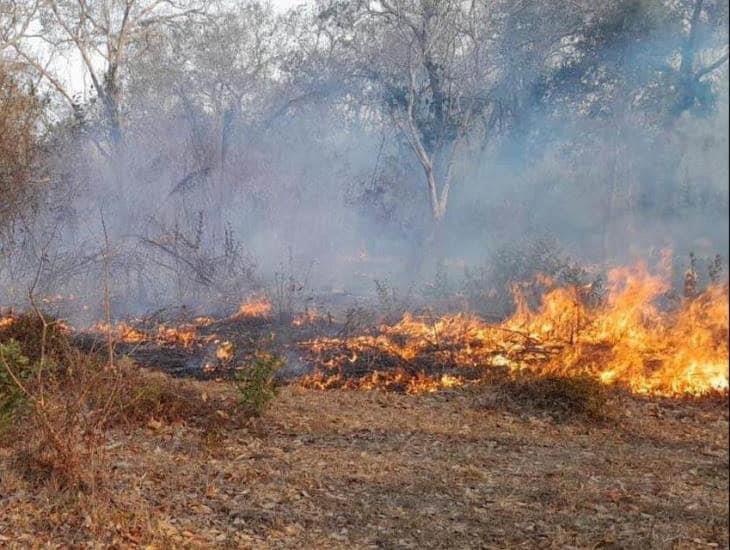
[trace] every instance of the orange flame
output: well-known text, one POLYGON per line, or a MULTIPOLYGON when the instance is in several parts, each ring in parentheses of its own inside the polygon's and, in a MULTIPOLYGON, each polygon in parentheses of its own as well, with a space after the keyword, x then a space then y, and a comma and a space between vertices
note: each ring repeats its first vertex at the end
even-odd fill
POLYGON ((271 302, 264 298, 250 298, 249 300, 241 304, 235 317, 237 318, 254 317, 267 317, 271 314, 272 308, 271 302))
MULTIPOLYGON (((511 371, 528 370, 540 374, 571 375, 588 372, 606 384, 621 385, 636 393, 671 396, 704 394, 728 389, 728 285, 713 285, 695 299, 686 299, 671 311, 660 310, 655 304, 656 299, 670 288, 665 278, 650 273, 644 263, 615 269, 608 276, 609 297, 602 306, 591 308, 585 305, 579 288, 554 288, 545 294, 539 307, 534 310, 529 307, 521 287, 515 287, 516 313, 504 323, 492 325, 470 315, 445 316, 434 320, 418 319, 407 313, 398 324, 380 327, 379 335, 339 339, 319 339, 303 344, 314 363, 322 367, 322 371, 303 380, 303 384, 315 387, 401 388, 408 392, 426 391, 465 383, 457 376, 458 384, 445 377, 444 368, 477 370, 472 378, 485 377, 490 368, 501 367, 511 371)), ((539 284, 550 287, 551 281, 543 278, 539 284)))
POLYGON ((183 325, 179 327, 168 327, 162 325, 157 328, 157 340, 172 345, 177 344, 187 348, 191 347, 197 339, 197 332, 195 326, 183 325))
POLYGON ((6 328, 11 326, 15 321, 15 318, 12 316, 7 316, 3 317, 0 317, 0 329, 6 328))
POLYGON ((168 327, 164 324, 157 327, 156 332, 147 332, 123 322, 110 326, 105 323, 99 323, 93 326, 91 331, 105 334, 110 332, 114 340, 130 344, 140 344, 150 342, 173 346, 181 346, 187 348, 191 347, 198 341, 198 337, 196 327, 192 325, 181 325, 177 327, 168 327))

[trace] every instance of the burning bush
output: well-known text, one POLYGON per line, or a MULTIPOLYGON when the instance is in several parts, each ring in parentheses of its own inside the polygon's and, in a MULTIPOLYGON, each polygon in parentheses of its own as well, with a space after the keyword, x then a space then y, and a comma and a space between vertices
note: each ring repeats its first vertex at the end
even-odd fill
POLYGON ((595 304, 601 297, 603 289, 600 276, 592 273, 568 256, 556 239, 547 236, 523 240, 500 247, 493 254, 487 267, 475 270, 466 269, 463 290, 472 308, 483 313, 499 318, 504 318, 513 313, 515 304, 509 293, 515 284, 522 284, 524 296, 533 307, 539 304, 544 287, 541 283, 547 278, 561 285, 585 288, 584 299, 588 302, 595 304))

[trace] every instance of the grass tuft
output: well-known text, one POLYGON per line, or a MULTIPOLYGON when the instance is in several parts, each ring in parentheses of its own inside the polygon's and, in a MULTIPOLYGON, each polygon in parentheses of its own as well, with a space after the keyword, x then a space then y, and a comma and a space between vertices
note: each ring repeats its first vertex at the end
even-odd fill
POLYGON ((608 394, 604 385, 594 378, 587 375, 567 376, 538 376, 530 374, 525 374, 500 383, 490 389, 490 393, 482 401, 482 405, 491 408, 502 408, 519 413, 547 415, 557 420, 564 420, 580 418, 595 420, 606 419, 608 412, 608 394))

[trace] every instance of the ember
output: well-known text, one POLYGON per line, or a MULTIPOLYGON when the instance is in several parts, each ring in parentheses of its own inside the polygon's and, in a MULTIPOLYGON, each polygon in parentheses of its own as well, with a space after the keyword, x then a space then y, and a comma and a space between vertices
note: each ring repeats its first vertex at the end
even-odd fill
POLYGON ((121 342, 127 344, 131 344, 154 343, 169 346, 179 346, 185 348, 189 348, 196 342, 198 338, 196 326, 184 324, 174 327, 167 326, 163 324, 157 326, 155 330, 148 330, 137 327, 124 322, 121 322, 110 326, 105 323, 98 323, 91 328, 90 333, 106 333, 110 332, 115 341, 121 342))
POLYGON ((235 317, 239 318, 254 317, 267 317, 271 314, 272 308, 272 303, 263 298, 253 298, 241 304, 235 317))

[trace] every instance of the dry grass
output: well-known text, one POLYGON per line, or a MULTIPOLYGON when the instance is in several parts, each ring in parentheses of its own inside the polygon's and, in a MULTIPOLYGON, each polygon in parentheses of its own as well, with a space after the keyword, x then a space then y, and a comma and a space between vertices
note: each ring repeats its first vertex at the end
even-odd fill
MULTIPOLYGON (((588 424, 577 417, 568 422, 514 414, 511 410, 475 408, 473 396, 462 392, 417 397, 376 392, 321 392, 288 386, 262 418, 245 425, 210 428, 177 420, 114 425, 104 435, 106 493, 94 497, 31 484, 11 464, 12 449, 0 449, 0 544, 15 547, 39 546, 66 547, 91 542, 100 546, 209 547, 401 548, 630 547, 685 548, 728 547, 728 403, 645 400, 623 396, 612 398, 616 421, 588 424)), ((197 393, 222 402, 236 397, 234 388, 213 382, 190 382, 197 393)))
POLYGON ((48 485, 61 492, 78 492, 94 495, 107 489, 107 464, 104 442, 108 430, 118 427, 129 429, 151 423, 182 421, 209 428, 237 418, 225 412, 235 408, 235 403, 212 399, 190 382, 143 370, 124 358, 110 363, 105 353, 85 353, 73 347, 57 327, 43 318, 29 315, 13 318, 0 334, 0 402, 3 421, 0 425, 0 442, 11 448, 10 462, 21 477, 34 486, 48 485))
POLYGON ((46 328, 44 336, 44 319, 33 313, 23 313, 3 318, 7 320, 12 320, 12 322, 0 323, 0 344, 6 343, 13 340, 19 343, 22 353, 32 362, 38 361, 42 355, 51 360, 63 359, 69 350, 68 339, 62 327, 56 320, 49 317, 45 319, 46 328))
POLYGON ((588 375, 571 376, 540 376, 525 374, 493 385, 482 385, 484 392, 476 398, 478 406, 508 410, 529 415, 545 415, 561 421, 578 418, 589 420, 603 420, 610 416, 607 387, 588 375))

